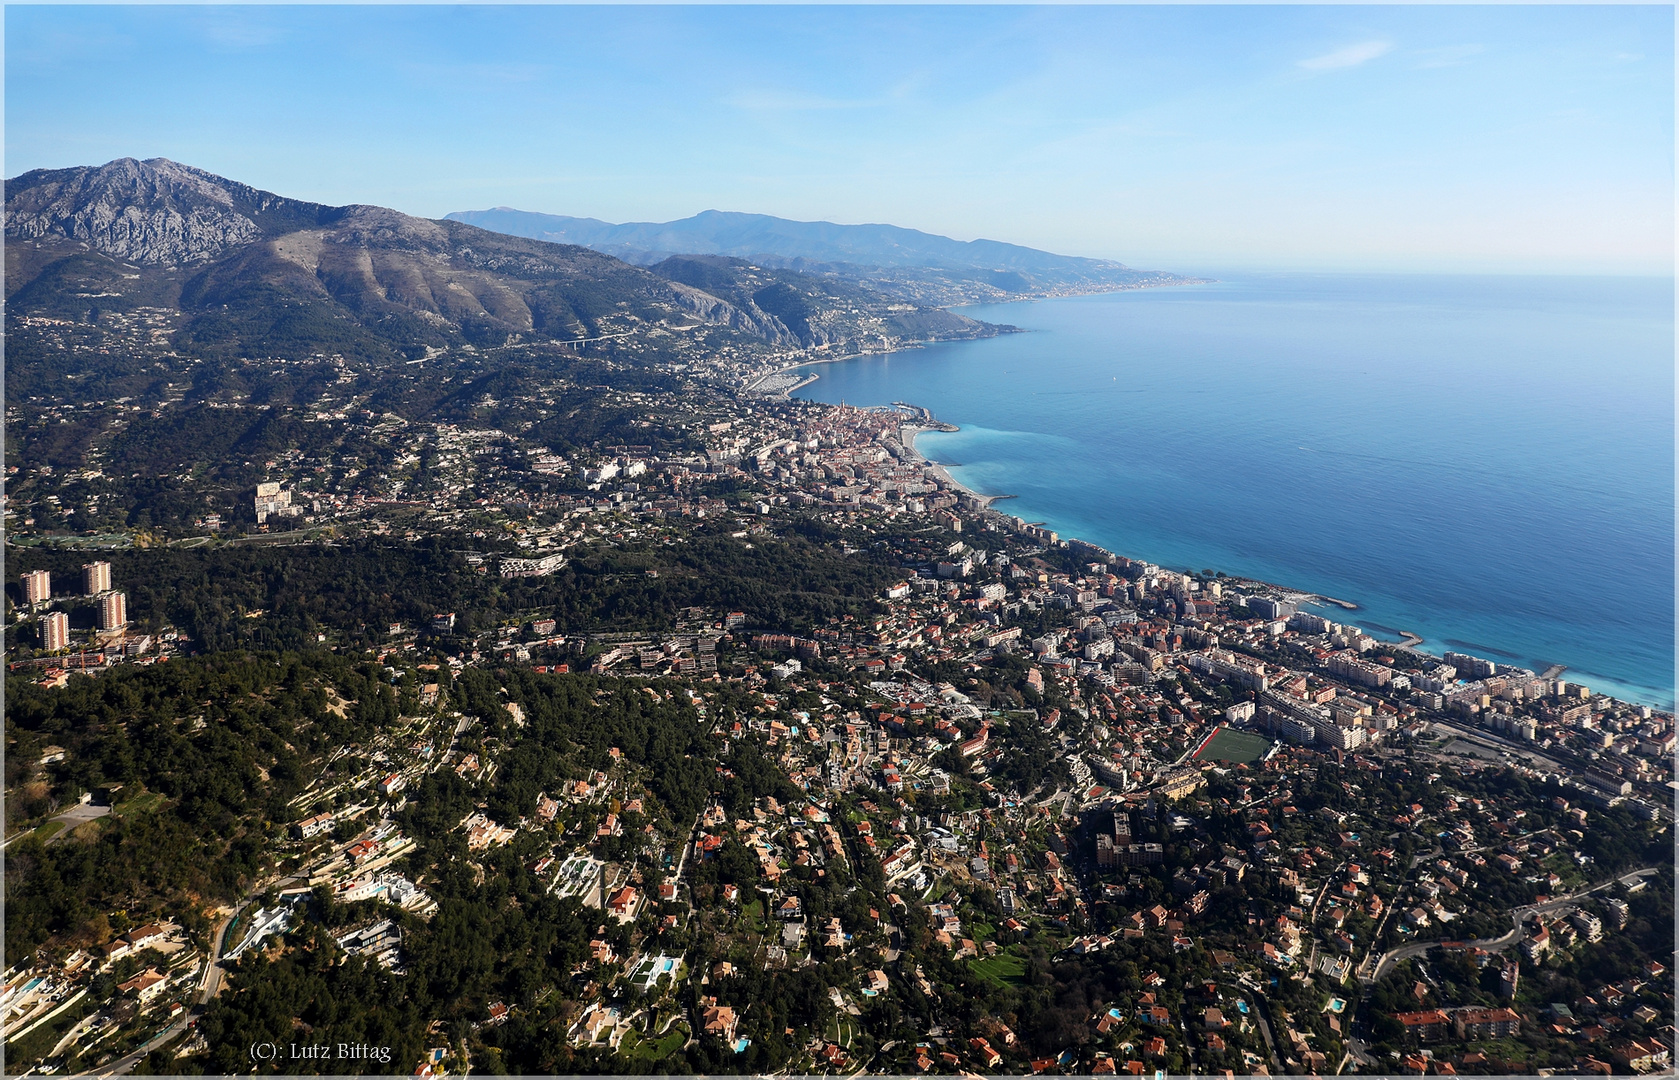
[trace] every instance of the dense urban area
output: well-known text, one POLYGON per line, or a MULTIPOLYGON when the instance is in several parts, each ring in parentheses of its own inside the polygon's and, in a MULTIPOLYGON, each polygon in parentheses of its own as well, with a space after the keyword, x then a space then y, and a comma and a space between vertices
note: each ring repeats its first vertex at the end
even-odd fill
POLYGON ((914 436, 940 423, 912 404, 860 409, 787 399, 823 345, 790 349, 711 324, 683 330, 627 315, 590 316, 584 342, 430 345, 398 360, 319 347, 218 352, 169 305, 95 299, 68 288, 8 308, 5 1040, 8 1073, 470 1073, 1626 1074, 1670 1071, 1674 1013, 1673 715, 1605 696, 1548 671, 1371 636, 1350 603, 1207 569, 1166 569, 1002 513, 915 451, 914 436))

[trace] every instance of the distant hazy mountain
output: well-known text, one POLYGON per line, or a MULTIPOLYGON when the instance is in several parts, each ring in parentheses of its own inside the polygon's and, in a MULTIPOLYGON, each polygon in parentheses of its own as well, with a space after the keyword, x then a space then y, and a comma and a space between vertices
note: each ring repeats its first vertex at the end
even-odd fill
POLYGON ((451 213, 446 218, 513 235, 591 247, 637 264, 651 265, 674 255, 725 255, 758 263, 859 281, 919 302, 939 303, 1110 290, 1184 281, 1170 274, 1134 270, 1117 262, 1059 255, 1026 247, 989 240, 964 241, 887 224, 841 225, 825 222, 801 222, 771 216, 711 210, 673 222, 613 224, 595 220, 501 208, 451 213))
POLYGON ((672 256, 647 268, 654 274, 723 301, 745 325, 774 341, 799 342, 807 347, 834 345, 856 340, 869 346, 876 343, 857 332, 865 325, 873 325, 881 336, 910 341, 947 340, 1012 329, 977 322, 946 310, 893 301, 865 285, 833 277, 821 277, 780 268, 765 268, 734 257, 711 255, 672 256))
POLYGON ((96 323, 100 313, 152 309, 178 313, 173 342, 186 353, 277 357, 337 354, 393 360, 458 346, 553 345, 597 337, 608 328, 649 361, 663 354, 654 342, 697 323, 780 346, 894 347, 915 340, 985 336, 998 328, 935 309, 903 306, 876 292, 836 292, 831 282, 785 270, 751 285, 741 273, 718 271, 738 303, 587 247, 512 236, 458 221, 422 219, 370 205, 331 206, 289 199, 164 159, 121 159, 102 166, 33 171, 5 182, 7 316, 33 314, 96 323))

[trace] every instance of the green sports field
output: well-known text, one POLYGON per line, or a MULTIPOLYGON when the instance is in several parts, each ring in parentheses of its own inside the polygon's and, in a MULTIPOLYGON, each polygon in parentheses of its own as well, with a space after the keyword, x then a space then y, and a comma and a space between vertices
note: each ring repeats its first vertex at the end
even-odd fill
POLYGON ((1196 760, 1215 760, 1234 763, 1250 763, 1261 759, 1272 745, 1270 740, 1262 736, 1220 727, 1209 741, 1196 756, 1196 760))

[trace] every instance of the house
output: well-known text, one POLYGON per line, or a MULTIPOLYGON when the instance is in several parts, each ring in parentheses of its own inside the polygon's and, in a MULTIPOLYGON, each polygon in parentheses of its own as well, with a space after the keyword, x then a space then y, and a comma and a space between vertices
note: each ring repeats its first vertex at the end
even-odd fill
POLYGON ((334 816, 330 813, 322 813, 292 824, 292 833, 296 839, 309 839, 331 829, 334 824, 334 816))
POLYGON ((586 1044, 598 1041, 604 1033, 610 1037, 620 1018, 619 1009, 609 1006, 603 1006, 598 1002, 591 1005, 579 1022, 580 1029, 588 1037, 582 1041, 586 1044))
POLYGON ((381 793, 387 796, 393 796, 405 786, 405 780, 400 774, 392 773, 383 778, 379 785, 381 793))
POLYGON ((125 993, 136 990, 141 1003, 147 1003, 157 997, 167 987, 168 977, 154 969, 150 968, 129 980, 118 985, 119 992, 125 993))
POLYGON ((516 830, 498 825, 479 812, 469 816, 463 824, 467 833, 467 845, 469 850, 478 851, 485 850, 490 847, 507 843, 516 835, 516 830))
POLYGON ((1630 1040, 1611 1046, 1609 1053, 1610 1059, 1636 1073, 1642 1073, 1666 1069, 1671 1059, 1670 1050, 1655 1039, 1643 1040, 1630 1040))
POLYGON ((717 1038, 726 1043, 732 1043, 735 1039, 738 1018, 733 1007, 718 1005, 715 997, 702 998, 701 1023, 703 1034, 717 1038))
POLYGON ((830 917, 824 924, 822 929, 824 937, 824 947, 832 949, 843 949, 845 942, 845 936, 841 922, 838 917, 830 917))
POLYGON ((994 1068, 1003 1061, 1003 1056, 994 1049, 985 1037, 974 1037, 969 1040, 969 1044, 986 1068, 994 1068))
POLYGON ((610 897, 607 905, 612 914, 621 922, 627 922, 632 921, 637 911, 639 897, 637 891, 634 887, 626 885, 621 888, 610 897))
POLYGON ((126 938, 135 952, 155 944, 167 936, 170 928, 159 924, 149 924, 127 933, 126 938))

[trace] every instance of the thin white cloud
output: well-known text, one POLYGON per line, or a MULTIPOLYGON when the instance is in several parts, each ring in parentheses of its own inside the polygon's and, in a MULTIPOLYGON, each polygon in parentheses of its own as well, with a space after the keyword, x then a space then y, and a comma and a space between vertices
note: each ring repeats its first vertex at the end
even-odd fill
POLYGON ((1360 65, 1388 53, 1393 47, 1392 42, 1380 41, 1369 41, 1352 45, 1315 57, 1299 61, 1298 66, 1303 69, 1316 71, 1342 69, 1360 65))

